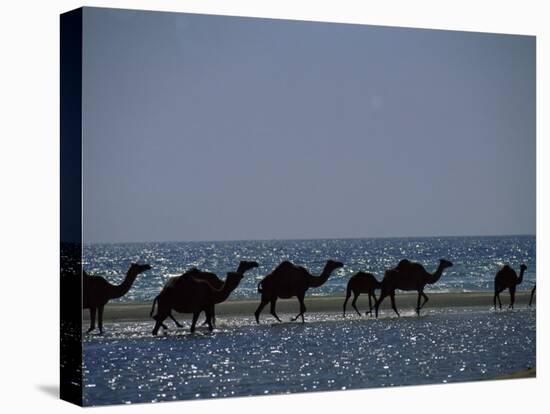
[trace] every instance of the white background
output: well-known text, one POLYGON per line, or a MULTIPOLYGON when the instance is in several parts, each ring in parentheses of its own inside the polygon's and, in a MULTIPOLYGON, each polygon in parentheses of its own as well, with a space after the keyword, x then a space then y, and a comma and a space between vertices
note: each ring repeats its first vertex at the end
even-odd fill
MULTIPOLYGON (((544 8, 545 1, 415 1, 354 2, 341 0, 308 2, 296 0, 218 1, 88 1, 84 3, 73 1, 4 1, 0 13, 0 209, 0 274, 4 279, 1 284, 0 397, 3 412, 39 410, 43 412, 68 412, 77 408, 57 399, 58 367, 58 342, 59 112, 59 14, 82 5, 328 21, 537 35, 537 271, 538 277, 537 336, 537 379, 321 393, 269 397, 241 398, 103 408, 108 411, 130 412, 180 413, 186 410, 268 413, 303 410, 322 412, 339 411, 428 413, 501 412, 542 412, 549 388, 549 342, 544 311, 546 296, 544 278, 550 267, 548 258, 550 230, 549 221, 548 161, 550 154, 543 114, 548 115, 548 65, 550 15, 544 8)), ((510 197, 514 197, 514 189, 510 188, 510 197)))

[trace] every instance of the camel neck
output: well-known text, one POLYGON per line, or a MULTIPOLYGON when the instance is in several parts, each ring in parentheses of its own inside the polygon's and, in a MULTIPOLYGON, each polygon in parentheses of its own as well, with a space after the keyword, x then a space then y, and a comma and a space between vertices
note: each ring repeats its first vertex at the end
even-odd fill
POLYGON ((517 280, 516 284, 520 284, 522 283, 525 269, 523 268, 521 268, 519 276, 517 280))
POLYGON ((129 290, 133 284, 137 276, 137 274, 132 273, 128 272, 124 280, 121 284, 113 286, 113 290, 111 295, 111 299, 115 299, 124 296, 129 290))
POLYGON ((234 289, 238 286, 238 281, 235 282, 228 277, 220 289, 214 289, 214 293, 213 297, 215 303, 220 303, 226 300, 234 289))
POLYGON ((310 288, 311 287, 319 287, 323 285, 328 279, 332 271, 327 267, 329 266, 325 266, 325 267, 320 275, 318 276, 309 275, 308 279, 310 288))
POLYGON ((444 269, 442 264, 440 263, 438 267, 434 273, 432 274, 427 283, 429 284, 433 284, 437 282, 441 277, 444 269))

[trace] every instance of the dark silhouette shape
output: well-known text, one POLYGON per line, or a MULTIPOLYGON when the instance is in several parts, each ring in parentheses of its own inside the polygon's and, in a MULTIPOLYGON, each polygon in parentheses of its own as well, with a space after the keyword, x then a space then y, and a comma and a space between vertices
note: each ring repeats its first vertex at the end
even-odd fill
POLYGON ((516 271, 508 265, 504 265, 497 273, 495 277, 494 284, 494 307, 496 311, 496 303, 498 298, 499 306, 499 310, 503 307, 499 296, 502 291, 508 288, 510 295, 510 303, 509 308, 513 308, 515 298, 516 286, 522 283, 524 273, 527 267, 524 263, 520 267, 520 274, 518 278, 516 271))
POLYGON ((237 272, 228 272, 225 281, 220 289, 214 288, 208 281, 200 279, 201 270, 193 269, 174 279, 174 282, 163 288, 160 294, 156 297, 151 311, 151 315, 153 314, 155 303, 158 303, 157 314, 153 317, 156 321, 152 334, 157 335, 158 331, 163 324, 163 322, 170 314, 172 309, 181 313, 193 313, 191 328, 191 332, 194 332, 197 320, 201 312, 205 312, 209 331, 213 330, 212 320, 215 304, 225 301, 233 290, 237 287, 246 271, 253 268, 258 267, 258 263, 241 261, 237 272))
POLYGON ((311 287, 318 287, 323 285, 327 280, 333 271, 343 266, 343 263, 331 260, 328 260, 320 276, 317 277, 310 274, 304 267, 296 265, 288 261, 284 261, 258 283, 258 292, 261 293, 261 302, 255 313, 256 322, 259 323, 259 315, 265 306, 270 302, 270 313, 280 322, 280 318, 276 315, 275 306, 278 298, 289 298, 296 296, 300 304, 300 311, 296 317, 292 318, 292 322, 296 320, 301 316, 304 323, 304 313, 306 310, 304 303, 305 292, 311 287))
POLYGON ((535 284, 531 292, 529 303, 529 307, 531 307, 533 300, 536 290, 536 284, 535 284))
POLYGON ((152 268, 147 264, 142 265, 133 263, 130 267, 123 282, 118 285, 110 284, 105 278, 98 276, 92 276, 83 271, 82 287, 83 291, 83 309, 90 309, 90 326, 86 333, 89 333, 95 329, 96 315, 96 311, 98 318, 98 325, 100 334, 103 334, 103 313, 104 307, 109 300, 118 298, 124 296, 129 290, 139 274, 152 268))
POLYGON ((416 312, 419 315, 422 308, 428 300, 428 296, 424 293, 424 289, 427 284, 434 284, 439 280, 444 270, 453 265, 449 260, 441 259, 437 269, 432 275, 420 264, 405 259, 400 261, 396 268, 387 270, 381 283, 382 285, 380 296, 375 305, 375 315, 378 316, 379 307, 386 296, 390 296, 392 308, 399 317, 395 302, 395 290, 398 289, 405 291, 417 291, 418 293, 416 312), (421 305, 421 298, 425 299, 421 305))
MULTIPOLYGON (((213 288, 217 289, 221 289, 224 283, 225 282, 215 274, 210 272, 201 271, 193 267, 191 270, 179 276, 173 276, 167 279, 164 287, 167 287, 175 283, 181 277, 193 277, 196 279, 205 281, 209 283, 213 288)), ((184 326, 176 320, 171 311, 168 316, 173 320, 177 327, 181 328, 184 326)), ((215 328, 215 312, 212 315, 211 322, 215 328)), ((158 299, 158 295, 154 300, 153 305, 153 309, 158 299)), ((169 329, 163 322, 161 326, 165 329, 169 329)), ((207 324, 206 319, 203 324, 203 325, 207 324)), ((237 268, 237 273, 239 270, 237 268)))
POLYGON ((373 307, 371 298, 374 298, 374 303, 376 303, 375 289, 381 289, 382 283, 377 280, 373 274, 360 271, 350 278, 347 285, 346 297, 343 306, 343 316, 346 317, 346 305, 353 291, 354 297, 352 301, 352 306, 359 315, 361 314, 356 305, 357 300, 360 294, 364 293, 368 294, 369 302, 369 310, 365 315, 372 314, 373 307))

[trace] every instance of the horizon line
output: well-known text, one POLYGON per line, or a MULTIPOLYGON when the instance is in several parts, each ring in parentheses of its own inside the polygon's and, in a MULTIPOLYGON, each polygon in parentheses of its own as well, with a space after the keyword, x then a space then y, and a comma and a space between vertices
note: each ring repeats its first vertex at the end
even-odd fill
POLYGON ((229 239, 205 240, 158 240, 136 241, 96 241, 86 242, 82 241, 82 245, 107 244, 129 244, 152 243, 210 243, 233 242, 245 242, 250 241, 261 242, 284 241, 299 241, 322 240, 356 240, 379 239, 416 239, 439 238, 455 238, 462 237, 466 238, 479 237, 520 237, 531 236, 536 238, 536 233, 511 233, 507 234, 487 234, 455 235, 409 236, 371 236, 349 237, 329 237, 307 238, 273 238, 229 239))

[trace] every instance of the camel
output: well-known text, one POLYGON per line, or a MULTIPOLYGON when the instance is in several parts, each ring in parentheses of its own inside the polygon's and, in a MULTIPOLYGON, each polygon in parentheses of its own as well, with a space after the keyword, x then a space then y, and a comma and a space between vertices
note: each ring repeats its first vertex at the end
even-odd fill
POLYGON ((354 297, 352 303, 352 307, 355 309, 359 316, 362 316, 356 305, 357 300, 360 294, 364 293, 368 294, 369 302, 369 310, 365 315, 372 314, 373 308, 371 298, 374 298, 375 304, 377 299, 375 295, 375 290, 381 288, 382 284, 377 280, 373 274, 360 271, 351 277, 348 282, 347 287, 346 296, 343 307, 343 316, 346 317, 346 305, 353 291, 354 297))
POLYGON ((98 320, 99 334, 103 334, 103 315, 104 307, 109 300, 119 298, 125 295, 130 289, 138 275, 152 268, 147 264, 140 264, 132 263, 128 271, 124 280, 121 284, 117 285, 110 284, 105 278, 98 276, 92 276, 83 271, 82 287, 83 291, 83 309, 90 309, 90 326, 86 333, 92 332, 95 328, 96 314, 97 311, 98 320))
POLYGON ((449 260, 441 259, 437 269, 432 275, 420 264, 405 259, 400 261, 396 268, 387 270, 382 281, 381 294, 375 305, 375 314, 378 318, 379 307, 386 296, 390 296, 392 308, 399 317, 395 302, 395 290, 398 289, 405 291, 418 291, 418 297, 416 311, 417 315, 420 315, 420 311, 427 302, 428 298, 424 291, 425 285, 436 283, 440 278, 444 270, 453 265, 449 260), (425 299, 421 305, 421 298, 425 299))
POLYGON ((258 292, 261 293, 261 302, 255 313, 256 322, 259 323, 259 315, 265 306, 270 303, 270 313, 280 322, 280 318, 276 315, 275 306, 278 298, 289 298, 296 296, 300 304, 300 311, 297 316, 290 320, 295 321, 301 316, 303 322, 305 322, 304 315, 306 308, 304 304, 304 299, 306 291, 311 287, 320 287, 326 282, 331 274, 334 270, 342 267, 343 263, 331 260, 328 260, 320 276, 317 277, 310 274, 304 267, 298 266, 288 261, 284 261, 258 283, 258 292))
MULTIPOLYGON (((163 287, 168 287, 174 284, 181 277, 193 277, 196 279, 205 281, 209 283, 213 288, 217 289, 221 289, 224 283, 225 282, 215 274, 210 272, 201 271, 196 268, 192 268, 187 272, 179 276, 173 276, 168 278, 163 287)), ((170 310, 169 316, 179 329, 183 327, 183 325, 177 321, 170 310)), ((215 314, 212 314, 212 323, 215 328, 215 314)), ((165 329, 169 329, 163 322, 161 326, 165 329)), ((154 300, 153 307, 157 301, 158 295, 154 300)), ((203 325, 207 324, 206 319, 203 324, 203 325)))
POLYGON ((534 297, 536 290, 536 284, 535 284, 531 292, 529 303, 529 307, 531 307, 534 297))
POLYGON ((163 324, 163 322, 170 314, 172 309, 181 313, 192 313, 191 333, 195 332, 196 322, 201 312, 205 311, 208 330, 213 331, 212 319, 215 304, 225 301, 233 290, 237 287, 247 270, 258 267, 258 263, 242 261, 239 266, 236 272, 228 272, 226 279, 221 288, 214 288, 208 281, 200 279, 201 270, 192 269, 174 280, 169 286, 165 286, 160 293, 155 299, 151 311, 151 315, 153 314, 155 303, 158 303, 157 314, 153 317, 156 322, 152 334, 157 335, 158 331, 163 324))
POLYGON ((509 309, 514 307, 516 286, 522 283, 524 273, 527 268, 526 264, 521 264, 519 278, 516 272, 508 265, 504 265, 497 273, 494 280, 494 297, 493 299, 495 311, 497 299, 498 299, 500 309, 503 307, 500 299, 500 294, 503 290, 508 289, 510 294, 510 302, 509 309))

